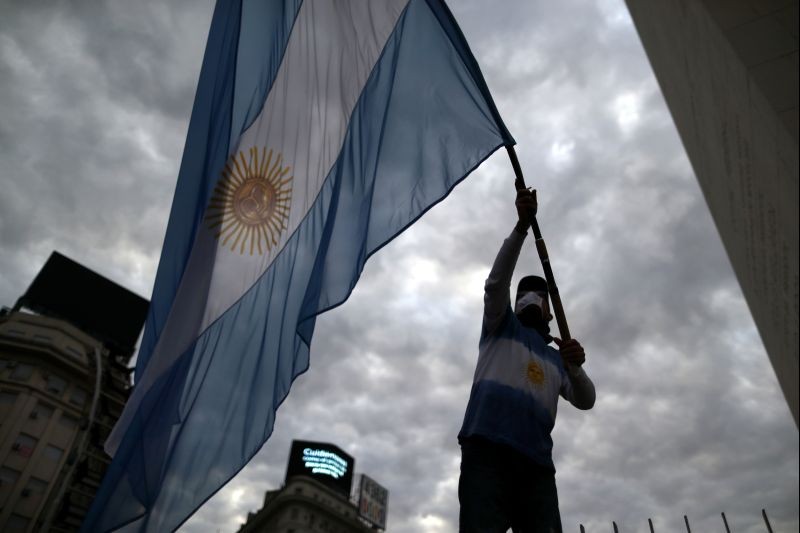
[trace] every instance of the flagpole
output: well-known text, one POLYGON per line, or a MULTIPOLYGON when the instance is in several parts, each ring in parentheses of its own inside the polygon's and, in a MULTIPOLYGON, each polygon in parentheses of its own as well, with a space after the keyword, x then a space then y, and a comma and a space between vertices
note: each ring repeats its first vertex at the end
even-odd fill
MULTIPOLYGON (((536 248, 543 268, 554 313, 557 323, 561 339, 565 341, 571 339, 569 330, 559 292, 554 277, 545 243, 542 237, 535 214, 531 218, 531 227, 534 233, 536 248)), ((506 146, 516 178, 515 181, 515 186, 518 191, 527 188, 524 181, 521 167, 514 148, 511 144, 506 146)))

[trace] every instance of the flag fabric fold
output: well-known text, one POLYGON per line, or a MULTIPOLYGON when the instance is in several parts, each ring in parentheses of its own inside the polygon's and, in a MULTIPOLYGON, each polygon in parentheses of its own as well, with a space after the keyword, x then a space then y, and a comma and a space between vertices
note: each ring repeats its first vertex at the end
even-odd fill
POLYGON ((220 0, 215 8, 174 199, 135 375, 137 384, 105 447, 114 457, 81 530, 174 531, 248 462, 272 433, 276 411, 297 376, 307 369, 315 316, 347 300, 368 258, 422 215, 500 146, 513 144, 468 47, 450 12, 441 0, 285 0, 220 0))

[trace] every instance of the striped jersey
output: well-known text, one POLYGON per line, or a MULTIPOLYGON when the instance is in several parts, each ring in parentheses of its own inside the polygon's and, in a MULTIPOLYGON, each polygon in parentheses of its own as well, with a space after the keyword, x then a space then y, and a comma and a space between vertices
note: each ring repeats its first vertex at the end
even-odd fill
POLYGON ((551 433, 556 419, 558 397, 562 396, 578 408, 589 409, 594 402, 594 386, 583 370, 578 368, 571 378, 564 367, 559 351, 548 345, 538 331, 523 326, 511 308, 509 291, 511 278, 525 235, 514 230, 501 248, 485 286, 485 302, 482 332, 479 344, 479 355, 464 421, 458 436, 460 442, 471 437, 478 437, 509 446, 525 455, 541 466, 553 470, 551 433))

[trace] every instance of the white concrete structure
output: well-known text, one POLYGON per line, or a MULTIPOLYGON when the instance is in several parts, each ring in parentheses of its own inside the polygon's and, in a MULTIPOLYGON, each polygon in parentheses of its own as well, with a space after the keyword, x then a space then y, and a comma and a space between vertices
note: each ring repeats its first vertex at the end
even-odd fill
POLYGON ((626 0, 630 11, 681 138, 796 423, 798 419, 798 219, 798 0, 626 0))

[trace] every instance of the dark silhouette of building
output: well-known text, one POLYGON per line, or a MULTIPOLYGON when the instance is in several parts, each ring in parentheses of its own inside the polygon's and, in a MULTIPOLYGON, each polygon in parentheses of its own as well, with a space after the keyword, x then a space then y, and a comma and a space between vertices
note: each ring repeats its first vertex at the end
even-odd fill
POLYGON ((3 532, 76 531, 89 508, 110 460, 103 450, 103 443, 120 415, 130 390, 130 371, 127 367, 146 316, 148 304, 146 300, 58 253, 54 252, 29 288, 12 309, 4 308, 0 314, 0 528, 3 532))
POLYGON ((263 508, 255 513, 250 513, 246 523, 241 526, 238 533, 374 533, 372 529, 358 517, 358 509, 348 498, 324 484, 308 476, 299 475, 290 478, 281 489, 266 492, 263 508))
POLYGON ((290 452, 284 486, 278 490, 268 491, 265 496, 263 506, 259 511, 249 514, 246 523, 240 527, 239 533, 372 533, 385 527, 388 492, 366 476, 362 476, 359 494, 351 498, 354 459, 334 444, 309 441, 294 441, 290 452))

